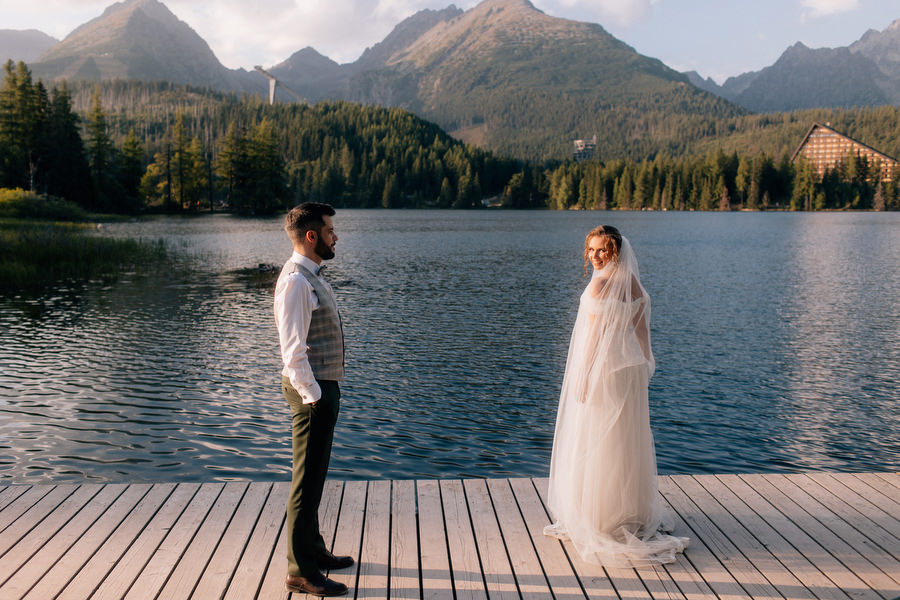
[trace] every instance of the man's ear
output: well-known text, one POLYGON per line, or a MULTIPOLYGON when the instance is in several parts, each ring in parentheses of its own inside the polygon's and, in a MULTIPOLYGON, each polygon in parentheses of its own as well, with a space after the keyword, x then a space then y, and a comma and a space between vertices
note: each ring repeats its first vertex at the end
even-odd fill
POLYGON ((305 240, 309 243, 313 244, 317 241, 317 237, 318 233, 314 230, 307 230, 305 234, 305 240))

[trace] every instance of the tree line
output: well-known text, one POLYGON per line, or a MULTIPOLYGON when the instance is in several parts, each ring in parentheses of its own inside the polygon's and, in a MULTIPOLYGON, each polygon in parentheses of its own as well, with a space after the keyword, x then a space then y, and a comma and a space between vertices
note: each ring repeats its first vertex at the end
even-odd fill
MULTIPOLYGON (((262 99, 164 83, 112 82, 103 84, 63 83, 48 90, 42 81, 34 81, 25 63, 4 65, 5 77, 0 93, 0 187, 19 188, 68 199, 93 212, 184 211, 230 210, 245 214, 268 214, 307 200, 326 201, 340 207, 416 207, 469 208, 482 206, 484 197, 509 208, 708 210, 787 208, 797 210, 840 208, 898 209, 899 181, 879 182, 871 175, 877 167, 852 155, 822 179, 804 163, 792 164, 785 149, 777 158, 766 150, 740 151, 730 146, 751 131, 784 131, 799 127, 801 115, 725 116, 714 127, 724 132, 740 118, 747 127, 709 136, 706 145, 678 155, 650 151, 649 157, 603 156, 591 161, 558 160, 541 163, 502 157, 455 140, 435 125, 400 109, 335 102, 267 105, 262 99)), ((898 127, 898 108, 827 112, 833 123, 850 122, 848 134, 879 130, 878 140, 898 127)))
POLYGON ((900 210, 900 168, 888 182, 880 179, 880 165, 852 153, 847 154, 836 168, 819 177, 811 163, 801 160, 793 164, 787 152, 777 159, 763 152, 753 156, 719 150, 705 155, 676 158, 661 157, 643 161, 624 160, 566 163, 542 172, 523 172, 513 177, 503 196, 504 206, 521 207, 542 204, 554 209, 696 210, 710 211, 783 209, 796 210, 850 209, 900 210))

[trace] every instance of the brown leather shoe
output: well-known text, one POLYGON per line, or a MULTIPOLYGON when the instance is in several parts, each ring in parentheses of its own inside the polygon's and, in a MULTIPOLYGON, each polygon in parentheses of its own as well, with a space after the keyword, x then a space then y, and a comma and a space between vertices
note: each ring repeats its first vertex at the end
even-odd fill
POLYGON ((336 556, 329 551, 326 550, 316 558, 317 565, 320 569, 329 571, 347 568, 354 564, 354 559, 350 556, 336 556))
POLYGON ((285 582, 287 591, 297 593, 306 593, 312 595, 322 597, 344 595, 348 590, 346 585, 332 580, 319 573, 310 577, 292 576, 288 575, 285 582))

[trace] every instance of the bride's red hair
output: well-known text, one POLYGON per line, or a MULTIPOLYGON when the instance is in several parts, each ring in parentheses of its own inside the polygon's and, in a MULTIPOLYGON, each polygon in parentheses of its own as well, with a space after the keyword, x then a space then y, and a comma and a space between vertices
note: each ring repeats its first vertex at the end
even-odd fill
POLYGON ((588 255, 588 249, 591 238, 600 237, 604 241, 605 248, 613 261, 617 261, 622 241, 622 236, 616 227, 608 225, 601 225, 591 230, 585 238, 584 251, 585 275, 589 273, 591 268, 591 264, 588 255))

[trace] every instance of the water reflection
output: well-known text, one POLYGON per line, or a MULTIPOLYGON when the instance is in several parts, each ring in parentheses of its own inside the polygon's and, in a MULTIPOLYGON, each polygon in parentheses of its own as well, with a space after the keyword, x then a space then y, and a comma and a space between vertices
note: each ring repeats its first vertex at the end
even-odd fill
MULTIPOLYGON (((585 282, 580 260, 583 235, 601 220, 618 225, 634 244, 653 303, 653 341, 659 369, 651 384, 652 415, 661 472, 736 472, 811 469, 897 469, 900 465, 896 382, 900 380, 900 309, 893 298, 899 288, 900 215, 689 214, 390 211, 342 211, 338 213, 339 254, 328 271, 344 313, 348 347, 348 375, 332 464, 333 474, 345 478, 467 477, 547 474, 557 398, 578 295, 585 282)), ((279 219, 246 220, 221 215, 196 219, 163 218, 104 226, 104 235, 164 237, 187 258, 174 269, 162 272, 148 265, 114 283, 57 289, 37 297, 21 295, 0 299, 0 478, 14 482, 211 480, 288 478, 290 462, 288 411, 280 394, 278 344, 271 312, 271 292, 253 272, 258 264, 280 264, 289 252, 279 219)))
POLYGON ((794 273, 796 302, 791 318, 784 320, 786 344, 792 351, 786 354, 785 368, 791 375, 786 385, 791 408, 783 413, 797 432, 789 441, 801 464, 806 462, 807 447, 815 449, 816 465, 839 469, 842 465, 871 461, 881 455, 897 452, 896 440, 886 439, 873 423, 896 421, 898 416, 896 367, 900 362, 897 342, 900 312, 889 291, 900 289, 900 279, 896 267, 896 258, 900 245, 896 229, 883 222, 853 219, 841 224, 820 217, 807 219, 797 231, 797 249, 814 249, 806 252, 798 251, 789 263, 794 273))

